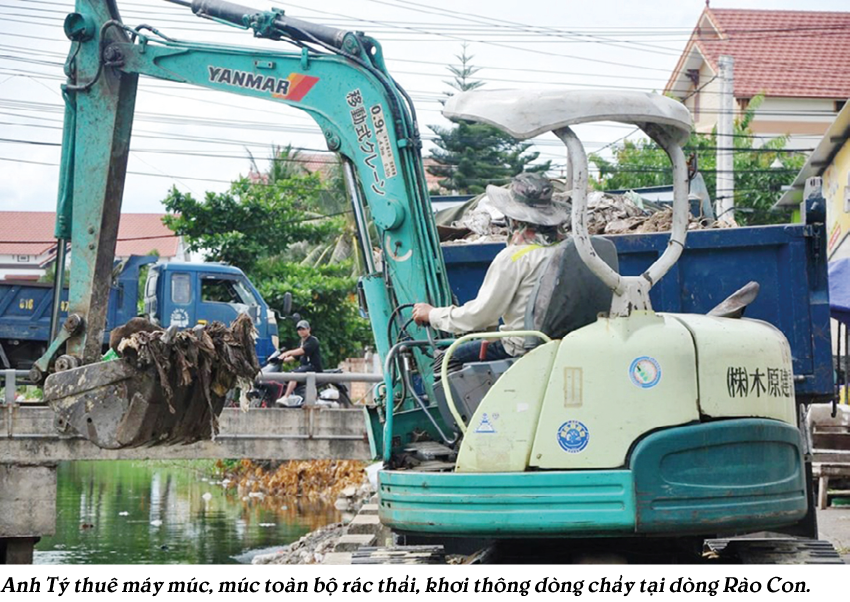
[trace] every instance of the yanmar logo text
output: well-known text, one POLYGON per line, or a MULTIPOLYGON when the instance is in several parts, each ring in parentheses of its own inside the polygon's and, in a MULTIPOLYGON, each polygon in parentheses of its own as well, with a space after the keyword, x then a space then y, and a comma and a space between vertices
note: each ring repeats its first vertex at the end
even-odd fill
POLYGON ((320 78, 292 72, 287 78, 282 78, 220 67, 208 66, 210 82, 270 93, 273 97, 293 101, 301 101, 320 78))

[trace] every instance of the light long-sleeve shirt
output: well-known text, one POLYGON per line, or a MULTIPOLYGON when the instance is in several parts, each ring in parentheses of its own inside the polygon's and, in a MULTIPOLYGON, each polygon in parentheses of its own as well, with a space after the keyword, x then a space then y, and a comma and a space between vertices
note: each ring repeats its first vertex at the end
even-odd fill
MULTIPOLYGON (((433 308, 429 314, 429 322, 437 329, 452 333, 475 332, 486 330, 498 325, 500 317, 503 322, 502 330, 522 330, 525 326, 525 314, 531 293, 544 268, 546 262, 555 251, 557 245, 543 246, 532 244, 508 245, 495 257, 488 270, 476 298, 459 307, 455 306, 433 308)), ((506 350, 511 356, 520 356, 525 352, 522 338, 510 337, 501 340, 506 350)))

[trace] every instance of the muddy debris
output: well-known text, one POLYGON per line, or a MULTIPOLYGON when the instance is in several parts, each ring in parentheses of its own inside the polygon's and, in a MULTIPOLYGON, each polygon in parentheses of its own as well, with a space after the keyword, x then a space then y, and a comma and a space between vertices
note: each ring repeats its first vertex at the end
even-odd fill
POLYGON ((140 372, 154 372, 165 404, 156 420, 157 442, 190 442, 215 437, 219 430, 218 419, 229 392, 238 386, 244 394, 251 388, 254 379, 260 370, 254 343, 255 330, 251 318, 242 313, 229 327, 220 322, 215 322, 189 330, 146 328, 140 323, 129 336, 121 338, 115 347, 119 356, 140 372))
POLYGON ((274 497, 297 497, 335 501, 344 491, 353 490, 358 491, 367 481, 363 463, 359 461, 343 460, 312 460, 284 462, 275 467, 268 467, 244 458, 234 469, 226 470, 221 461, 217 465, 219 469, 226 472, 228 486, 236 487, 247 495, 251 493, 261 493, 265 496, 274 497))
POLYGON ((271 508, 289 508, 295 513, 300 505, 314 503, 331 504, 342 513, 343 522, 319 526, 298 540, 273 553, 256 556, 251 561, 255 564, 317 564, 323 562, 325 555, 333 551, 338 540, 346 531, 346 525, 374 493, 362 462, 343 460, 322 460, 290 461, 274 465, 243 459, 234 467, 227 468, 222 462, 217 463, 217 468, 227 476, 220 482, 226 489, 234 488, 246 503, 258 503, 271 508))

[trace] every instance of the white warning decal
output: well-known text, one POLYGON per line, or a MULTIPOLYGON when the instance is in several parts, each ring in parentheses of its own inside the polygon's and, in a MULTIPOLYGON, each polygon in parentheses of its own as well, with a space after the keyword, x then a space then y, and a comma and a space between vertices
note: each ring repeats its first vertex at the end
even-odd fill
POLYGON ((370 111, 379 153, 383 164, 385 177, 388 179, 395 177, 398 173, 397 166, 387 130, 386 123, 381 105, 377 104, 371 107, 370 111))

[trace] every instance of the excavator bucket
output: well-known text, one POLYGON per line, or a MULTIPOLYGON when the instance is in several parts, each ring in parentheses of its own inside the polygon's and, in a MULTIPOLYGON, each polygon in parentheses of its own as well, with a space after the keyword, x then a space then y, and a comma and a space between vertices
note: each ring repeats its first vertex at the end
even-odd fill
POLYGON ((193 330, 171 333, 166 331, 138 332, 122 340, 118 347, 121 358, 54 373, 47 378, 44 389, 45 399, 56 414, 55 425, 60 432, 81 435, 103 449, 117 449, 150 445, 188 443, 213 438, 218 432, 218 417, 224 406, 227 394, 237 385, 247 389, 260 369, 255 351, 253 325, 248 315, 241 315, 229 328, 218 322, 193 330))

